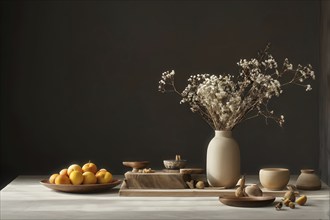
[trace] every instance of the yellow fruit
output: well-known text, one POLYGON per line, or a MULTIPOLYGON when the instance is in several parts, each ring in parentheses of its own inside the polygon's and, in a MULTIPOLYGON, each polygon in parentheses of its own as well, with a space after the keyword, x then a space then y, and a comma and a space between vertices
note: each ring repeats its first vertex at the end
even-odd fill
POLYGON ((97 182, 101 184, 108 183, 112 181, 112 174, 110 172, 104 171, 99 172, 96 176, 97 180, 97 182))
POLYGON ((58 174, 52 174, 49 179, 49 183, 54 184, 55 182, 56 177, 60 175, 58 174))
POLYGON ((83 172, 81 167, 80 166, 76 164, 71 164, 73 165, 69 166, 67 173, 69 177, 71 173, 71 172, 76 171, 77 171, 81 173, 83 172))
POLYGON ((88 171, 86 172, 85 172, 82 174, 84 178, 83 183, 84 184, 95 184, 97 181, 97 179, 95 175, 94 174, 94 173, 88 171))
POLYGON ((55 184, 70 184, 70 180, 68 176, 66 175, 58 175, 55 179, 55 184))
POLYGON ((89 162, 85 164, 84 164, 82 168, 83 172, 87 172, 87 171, 91 172, 95 174, 97 171, 97 166, 93 163, 89 162))
POLYGON ((69 178, 72 184, 75 185, 79 185, 83 182, 84 178, 81 172, 77 171, 72 171, 69 176, 69 178))
POLYGON ((107 172, 107 170, 103 168, 98 171, 97 172, 95 175, 96 175, 100 172, 104 172, 103 171, 107 172))
POLYGON ((297 199, 296 202, 297 204, 301 205, 301 206, 305 204, 307 200, 307 196, 305 195, 303 195, 297 199))
POLYGON ((68 175, 68 169, 64 168, 66 169, 62 169, 59 173, 59 174, 64 175, 68 175))

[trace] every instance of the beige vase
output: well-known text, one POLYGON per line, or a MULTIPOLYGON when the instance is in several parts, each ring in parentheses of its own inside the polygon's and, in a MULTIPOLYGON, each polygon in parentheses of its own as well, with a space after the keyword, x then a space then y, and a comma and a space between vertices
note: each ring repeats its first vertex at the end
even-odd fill
POLYGON ((207 153, 207 179, 209 184, 214 187, 218 187, 233 188, 236 184, 240 177, 240 154, 239 147, 236 141, 232 137, 232 131, 220 131, 216 130, 214 138, 210 142, 208 146, 207 153))

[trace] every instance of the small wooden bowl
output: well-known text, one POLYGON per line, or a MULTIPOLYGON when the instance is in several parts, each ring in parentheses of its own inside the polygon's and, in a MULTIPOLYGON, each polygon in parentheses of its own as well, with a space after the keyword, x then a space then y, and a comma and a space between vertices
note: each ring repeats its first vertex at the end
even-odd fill
POLYGON ((146 168, 149 164, 149 161, 124 161, 123 164, 124 166, 132 168, 132 172, 138 172, 139 168, 140 169, 146 168))

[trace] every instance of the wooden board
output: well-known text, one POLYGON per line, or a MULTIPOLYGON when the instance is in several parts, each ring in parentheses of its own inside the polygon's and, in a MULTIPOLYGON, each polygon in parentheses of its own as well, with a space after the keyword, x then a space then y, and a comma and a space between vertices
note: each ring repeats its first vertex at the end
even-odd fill
MULTIPOLYGON (((234 196, 235 190, 237 189, 226 189, 222 187, 207 187, 203 189, 128 189, 125 181, 123 181, 119 193, 120 196, 139 197, 203 197, 234 196)), ((271 191, 261 187, 264 196, 268 196, 283 197, 287 189, 279 191, 271 191)), ((299 192, 295 190, 295 194, 299 194, 299 192)))
POLYGON ((153 173, 144 173, 130 172, 126 172, 125 175, 126 187, 130 189, 183 189, 188 188, 186 181, 188 181, 192 178, 189 174, 173 173, 163 172, 160 171, 153 173))

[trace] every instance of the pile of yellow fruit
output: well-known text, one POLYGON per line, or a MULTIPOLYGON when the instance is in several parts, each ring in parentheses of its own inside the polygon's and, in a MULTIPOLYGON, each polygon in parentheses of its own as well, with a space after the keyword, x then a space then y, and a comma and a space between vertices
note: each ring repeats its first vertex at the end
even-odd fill
POLYGON ((54 184, 71 184, 75 185, 88 184, 101 184, 110 183, 112 180, 112 174, 105 169, 102 169, 98 170, 96 165, 93 163, 89 162, 85 164, 82 167, 77 164, 73 164, 68 167, 68 168, 63 169, 58 173, 60 174, 52 174, 49 179, 49 183, 54 184))

